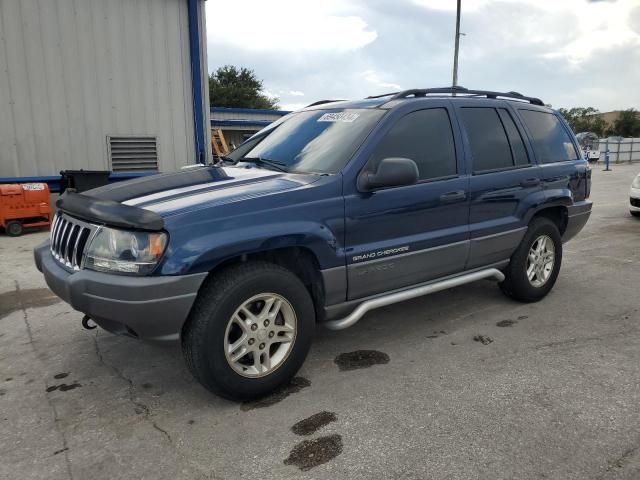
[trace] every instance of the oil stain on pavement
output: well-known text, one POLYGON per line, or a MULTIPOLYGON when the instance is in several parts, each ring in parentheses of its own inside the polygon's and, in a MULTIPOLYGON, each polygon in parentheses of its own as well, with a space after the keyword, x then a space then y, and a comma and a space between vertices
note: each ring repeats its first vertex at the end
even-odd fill
POLYGON ((261 399, 246 402, 242 403, 240 407, 242 411, 252 410, 258 408, 262 408, 271 406, 283 400, 293 393, 296 393, 305 388, 311 385, 310 381, 303 377, 294 377, 291 382, 273 393, 261 399))
POLYGON ((47 288, 38 288, 34 289, 17 290, 6 292, 0 294, 0 318, 1 318, 11 313, 22 309, 43 307, 53 305, 62 301, 47 288))
POLYGON ((509 319, 505 319, 507 320, 502 320, 496 323, 496 326, 501 327, 510 327, 517 323, 515 320, 509 319))
POLYGON ((474 341, 482 343, 484 345, 488 345, 493 342, 493 339, 491 337, 484 335, 477 335, 473 337, 473 339, 474 341))
POLYGON ((441 335, 446 335, 447 332, 445 330, 441 330, 439 331, 434 331, 433 334, 426 336, 426 338, 432 339, 437 338, 441 335))
POLYGON ((295 435, 306 436, 313 434, 323 427, 337 420, 337 417, 335 413, 326 411, 322 411, 298 422, 290 428, 295 435))
POLYGON ((334 363, 338 365, 340 371, 346 371, 367 368, 376 365, 385 364, 389 363, 390 359, 386 353, 374 350, 359 350, 357 351, 339 354, 334 360, 334 363))
POLYGON ((68 385, 64 383, 57 385, 50 386, 46 388, 46 392, 51 392, 57 390, 64 392, 75 389, 76 388, 83 386, 82 385, 76 382, 68 385))
POLYGON ((310 440, 304 440, 293 448, 288 458, 284 460, 284 465, 292 465, 297 467, 303 471, 309 470, 319 465, 326 463, 335 458, 342 453, 343 448, 342 437, 336 433, 332 435, 325 436, 310 440))

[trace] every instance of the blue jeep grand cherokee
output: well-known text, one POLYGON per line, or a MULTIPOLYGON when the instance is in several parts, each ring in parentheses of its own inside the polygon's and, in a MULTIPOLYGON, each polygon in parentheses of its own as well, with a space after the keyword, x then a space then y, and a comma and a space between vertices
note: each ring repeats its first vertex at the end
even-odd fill
POLYGON ((562 244, 581 231, 590 214, 590 172, 570 129, 560 116, 537 99, 511 92, 503 93, 445 88, 406 91, 352 102, 320 102, 285 117, 250 138, 217 166, 204 166, 61 196, 50 240, 35 250, 35 261, 53 292, 108 331, 143 339, 180 341, 188 366, 198 380, 211 391, 230 398, 245 399, 264 395, 289 380, 304 363, 317 321, 337 330, 350 326, 371 309, 484 278, 496 280, 505 294, 519 301, 534 302, 544 297, 556 282, 562 259, 562 244))

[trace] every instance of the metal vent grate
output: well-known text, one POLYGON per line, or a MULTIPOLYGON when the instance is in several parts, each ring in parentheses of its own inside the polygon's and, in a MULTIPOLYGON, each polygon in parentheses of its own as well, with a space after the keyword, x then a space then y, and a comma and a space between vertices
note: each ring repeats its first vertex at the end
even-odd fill
POLYGON ((157 140, 155 136, 108 136, 107 140, 109 152, 109 157, 111 165, 111 170, 115 172, 138 171, 158 171, 158 163, 157 140))

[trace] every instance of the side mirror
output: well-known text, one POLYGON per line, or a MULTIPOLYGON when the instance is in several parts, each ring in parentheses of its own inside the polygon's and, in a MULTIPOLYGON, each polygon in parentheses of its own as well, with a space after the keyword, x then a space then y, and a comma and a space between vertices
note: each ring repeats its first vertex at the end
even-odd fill
POLYGON ((369 191, 380 188, 410 185, 417 183, 419 176, 419 172, 416 164, 413 160, 406 158, 396 157, 394 158, 386 158, 381 160, 375 173, 369 172, 363 172, 359 179, 358 184, 360 190, 365 191, 369 191))

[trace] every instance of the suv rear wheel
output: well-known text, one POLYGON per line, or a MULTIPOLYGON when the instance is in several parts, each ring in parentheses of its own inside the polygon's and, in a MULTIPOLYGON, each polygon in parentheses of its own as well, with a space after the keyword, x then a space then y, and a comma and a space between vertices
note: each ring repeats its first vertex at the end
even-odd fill
POLYGON ((517 300, 525 302, 535 302, 546 296, 555 284, 561 266, 562 254, 562 243, 560 234, 555 223, 545 217, 538 217, 533 219, 520 245, 511 258, 510 262, 505 271, 505 281, 500 284, 502 291, 507 295, 517 300))
POLYGON ((232 267, 216 276, 214 281, 204 286, 197 299, 182 337, 183 352, 188 366, 196 378, 209 390, 224 397, 237 400, 247 400, 265 395, 290 380, 301 366, 309 350, 315 326, 315 311, 310 294, 300 279, 287 269, 267 262, 253 262, 232 267))

